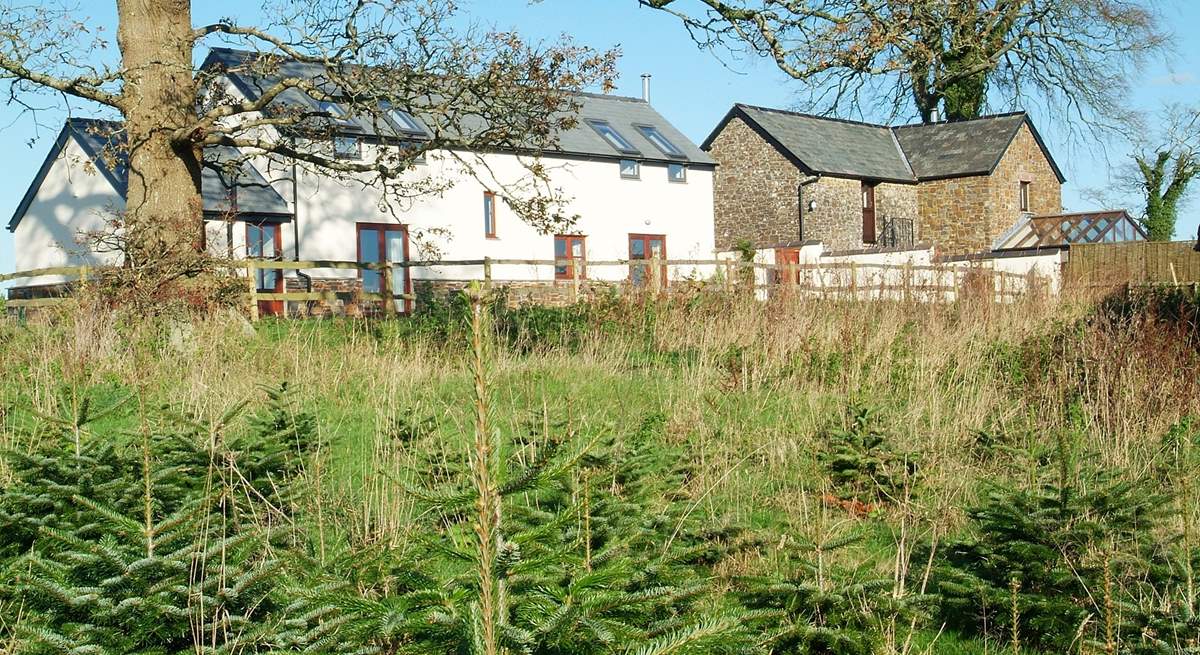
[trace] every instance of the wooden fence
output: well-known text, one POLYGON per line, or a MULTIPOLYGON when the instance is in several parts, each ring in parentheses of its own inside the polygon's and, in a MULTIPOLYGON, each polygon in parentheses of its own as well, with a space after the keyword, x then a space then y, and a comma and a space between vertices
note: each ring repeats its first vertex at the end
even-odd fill
POLYGON ((1193 242, 1143 242, 1136 242, 1071 245, 1064 273, 1064 285, 1075 288, 1109 288, 1126 284, 1179 284, 1200 282, 1200 252, 1195 251, 1193 242))
MULTIPOLYGON (((473 260, 431 260, 370 264, 348 261, 304 261, 242 260, 231 265, 246 281, 246 303, 249 316, 256 320, 259 315, 259 302, 381 302, 384 314, 396 314, 395 300, 415 301, 414 294, 391 288, 395 268, 432 270, 443 267, 478 268, 478 275, 465 280, 423 277, 412 281, 463 283, 476 279, 486 285, 531 284, 562 288, 571 302, 584 296, 589 285, 613 285, 655 294, 686 283, 702 284, 728 291, 749 289, 763 298, 773 294, 790 293, 836 299, 880 299, 947 301, 966 296, 985 301, 1009 301, 1034 289, 1035 276, 962 264, 927 265, 844 262, 793 264, 772 264, 726 259, 609 260, 565 259, 539 260, 486 258, 473 260), (263 270, 283 271, 328 270, 378 271, 381 285, 379 292, 306 290, 300 291, 266 292, 257 289, 257 272, 263 270), (493 278, 496 266, 541 267, 550 270, 550 275, 533 279, 493 278), (588 273, 614 267, 626 270, 615 275, 589 277, 588 273), (555 278, 554 267, 569 269, 568 279, 555 278), (640 269, 640 284, 631 284, 633 270, 640 269), (678 274, 681 268, 692 272, 692 279, 678 274)), ((45 268, 0 275, 0 282, 41 277, 66 278, 65 286, 84 285, 103 270, 85 266, 45 268)), ((66 293, 58 296, 7 300, 7 306, 14 309, 51 307, 66 300, 66 293)))

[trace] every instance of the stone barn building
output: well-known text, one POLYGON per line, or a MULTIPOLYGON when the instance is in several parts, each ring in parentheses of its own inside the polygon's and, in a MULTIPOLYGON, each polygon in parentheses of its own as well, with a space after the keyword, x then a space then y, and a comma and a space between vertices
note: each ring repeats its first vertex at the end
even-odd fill
POLYGON ((731 250, 746 240, 758 247, 817 240, 833 251, 909 246, 919 241, 934 245, 940 254, 971 253, 999 247, 1007 234, 1034 219, 1061 215, 1061 187, 1064 177, 1027 114, 1018 112, 965 121, 891 127, 737 104, 728 113, 702 145, 719 164, 714 183, 715 240, 718 250, 731 250))

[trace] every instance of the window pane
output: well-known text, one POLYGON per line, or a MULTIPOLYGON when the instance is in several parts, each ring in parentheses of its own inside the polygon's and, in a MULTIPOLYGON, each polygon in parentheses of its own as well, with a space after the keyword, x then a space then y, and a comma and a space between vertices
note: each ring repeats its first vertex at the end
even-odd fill
POLYGON ((249 257, 256 258, 262 256, 262 247, 263 239, 260 227, 256 225, 247 225, 247 253, 249 257))
POLYGON ((663 258, 663 241, 660 239, 650 239, 650 254, 652 258, 663 258))
POLYGON ((665 137, 657 128, 650 126, 637 126, 637 128, 648 141, 665 154, 671 157, 685 157, 684 153, 665 137))
MULTIPOLYGON (((379 231, 371 228, 367 228, 359 230, 359 263, 380 263, 379 231)), ((377 271, 369 270, 362 270, 363 290, 369 293, 378 293, 381 285, 380 275, 377 271)))
POLYGON ((571 253, 572 257, 579 258, 583 257, 583 242, 581 238, 576 238, 571 240, 571 253))
POLYGON ((337 158, 348 159, 358 159, 360 156, 360 143, 358 139, 351 137, 335 137, 333 142, 334 148, 334 153, 337 158))
MULTIPOLYGON (((557 260, 565 259, 567 256, 568 241, 566 237, 555 237, 554 244, 554 258, 557 260)), ((554 269, 556 277, 568 277, 568 267, 565 265, 556 264, 554 269)))
POLYGON ((668 167, 669 180, 673 182, 682 182, 686 181, 686 176, 687 168, 680 164, 669 164, 668 167))
POLYGON ((484 224, 486 236, 493 236, 496 234, 495 215, 495 197, 489 193, 485 193, 484 198, 484 224))
POLYGON ((638 162, 634 160, 621 160, 620 165, 620 173, 623 178, 638 178, 640 174, 640 167, 638 162))
POLYGON ((645 259, 645 240, 638 238, 631 241, 630 247, 631 259, 645 259))

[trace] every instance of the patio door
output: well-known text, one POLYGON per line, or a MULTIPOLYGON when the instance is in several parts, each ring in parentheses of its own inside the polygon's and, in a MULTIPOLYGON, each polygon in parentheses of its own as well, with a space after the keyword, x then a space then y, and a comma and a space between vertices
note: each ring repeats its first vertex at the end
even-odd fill
MULTIPOLYGON (((247 256, 251 259, 278 261, 282 259, 281 225, 277 223, 262 223, 246 223, 247 256)), ((261 293, 282 293, 284 284, 282 271, 278 270, 256 269, 256 290, 261 293)), ((284 312, 284 302, 280 300, 259 300, 258 305, 259 316, 282 316, 284 312)))
MULTIPOLYGON (((358 262, 363 263, 403 263, 408 261, 408 240, 406 227, 402 225, 388 224, 358 223, 357 227, 358 247, 358 262)), ((392 268, 391 287, 393 295, 407 294, 411 292, 409 273, 407 267, 397 266, 392 268)), ((383 287, 381 272, 372 270, 360 270, 364 293, 380 293, 383 287)), ((394 298, 393 302, 397 311, 408 313, 409 305, 407 300, 394 298)))
POLYGON ((630 281, 635 286, 644 286, 654 284, 654 272, 646 260, 657 260, 661 262, 657 278, 659 287, 665 287, 667 283, 667 268, 666 261, 667 255, 664 235, 637 234, 629 234, 630 281))

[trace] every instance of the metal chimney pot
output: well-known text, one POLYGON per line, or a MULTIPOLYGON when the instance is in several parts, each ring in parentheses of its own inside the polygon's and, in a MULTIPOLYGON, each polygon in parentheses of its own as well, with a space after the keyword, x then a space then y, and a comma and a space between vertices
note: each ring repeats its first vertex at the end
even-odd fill
POLYGON ((649 104, 650 101, 650 86, 651 74, 646 73, 641 75, 642 85, 642 99, 649 104))

